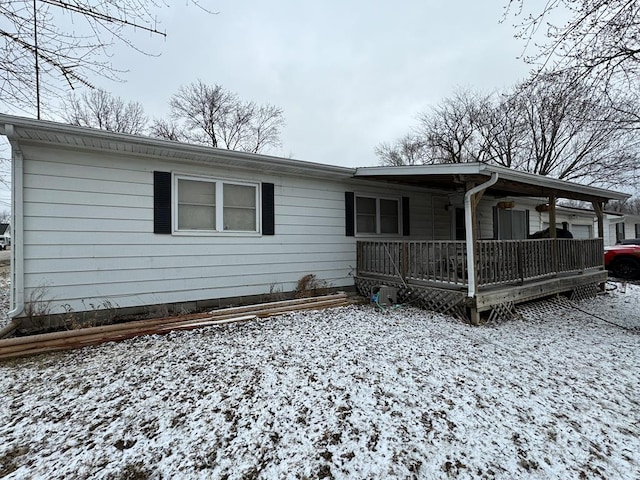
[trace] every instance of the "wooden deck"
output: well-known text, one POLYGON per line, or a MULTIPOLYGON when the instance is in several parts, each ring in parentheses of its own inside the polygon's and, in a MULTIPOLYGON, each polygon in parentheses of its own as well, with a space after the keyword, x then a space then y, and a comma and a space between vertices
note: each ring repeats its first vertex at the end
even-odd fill
POLYGON ((477 318, 480 312, 490 311, 493 316, 508 316, 515 311, 515 304, 567 291, 580 298, 596 295, 598 285, 608 278, 603 263, 603 242, 600 238, 586 240, 562 239, 509 240, 504 241, 482 240, 475 243, 475 282, 470 282, 468 275, 468 256, 466 243, 461 241, 360 241, 357 245, 357 263, 356 284, 362 293, 366 294, 376 285, 393 285, 399 288, 400 296, 418 300, 425 308, 448 313, 454 312, 466 320, 477 318))

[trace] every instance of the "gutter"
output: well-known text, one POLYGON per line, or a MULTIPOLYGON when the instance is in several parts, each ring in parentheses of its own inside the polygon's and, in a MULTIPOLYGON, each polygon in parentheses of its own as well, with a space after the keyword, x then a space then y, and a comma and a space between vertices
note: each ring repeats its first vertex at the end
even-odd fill
POLYGON ((23 313, 25 305, 24 288, 24 240, 23 235, 24 231, 23 220, 23 154, 16 140, 14 126, 6 123, 1 131, 9 140, 12 151, 12 179, 11 200, 12 214, 11 218, 12 232, 11 261, 11 304, 12 308, 7 315, 12 319, 11 323, 0 330, 0 338, 6 337, 20 326, 21 320, 14 318, 23 313))
POLYGON ((475 245, 473 233, 472 199, 475 194, 482 192, 496 183, 499 177, 499 173, 495 171, 491 173, 491 178, 486 182, 476 186, 465 193, 464 201, 465 217, 465 229, 467 233, 466 238, 467 263, 468 281, 468 290, 467 297, 471 298, 475 297, 477 288, 476 285, 475 258, 475 245))

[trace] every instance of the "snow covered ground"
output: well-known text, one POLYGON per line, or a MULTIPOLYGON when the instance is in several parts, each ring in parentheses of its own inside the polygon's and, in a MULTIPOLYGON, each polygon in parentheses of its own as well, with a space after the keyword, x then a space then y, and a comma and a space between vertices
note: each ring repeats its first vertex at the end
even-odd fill
POLYGON ((619 286, 605 296, 578 304, 580 311, 565 302, 540 302, 524 310, 524 319, 472 328, 449 318, 409 307, 379 311, 367 305, 293 314, 271 319, 135 339, 119 343, 0 363, 0 477, 11 479, 38 478, 158 479, 187 478, 241 479, 302 478, 500 478, 597 478, 640 479, 640 329, 640 292, 640 285, 619 286))

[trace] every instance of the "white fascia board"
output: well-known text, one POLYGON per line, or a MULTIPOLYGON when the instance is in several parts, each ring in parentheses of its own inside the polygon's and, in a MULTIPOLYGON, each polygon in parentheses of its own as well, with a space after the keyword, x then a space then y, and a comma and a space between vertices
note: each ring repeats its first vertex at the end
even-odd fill
POLYGON ((356 169, 355 177, 370 176, 378 176, 382 177, 386 176, 409 175, 457 175, 484 174, 479 163, 465 163, 463 164, 441 164, 425 165, 403 166, 394 166, 360 167, 356 169))
POLYGON ((108 150, 134 155, 160 157, 178 161, 190 159, 194 156, 199 157, 198 162, 207 163, 214 161, 218 164, 228 162, 228 164, 260 171, 274 171, 286 173, 339 178, 352 178, 356 169, 351 168, 259 154, 202 146, 143 136, 119 133, 53 122, 0 114, 0 134, 11 135, 15 140, 27 143, 44 143, 66 145, 78 148, 78 143, 65 143, 60 137, 65 135, 84 140, 88 147, 105 151, 105 144, 109 145, 108 150), (45 140, 29 140, 28 130, 51 135, 45 140), (135 151, 139 148, 146 149, 148 153, 142 154, 135 151), (116 145, 123 145, 125 150, 116 148, 116 145), (24 134, 20 135, 23 128, 24 134))

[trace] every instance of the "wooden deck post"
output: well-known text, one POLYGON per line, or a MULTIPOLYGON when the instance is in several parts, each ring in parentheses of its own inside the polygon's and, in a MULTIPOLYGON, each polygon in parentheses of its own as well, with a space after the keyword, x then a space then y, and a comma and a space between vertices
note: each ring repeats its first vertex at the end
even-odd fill
POLYGON ((408 242, 402 242, 401 259, 401 264, 400 271, 402 278, 402 282, 406 282, 408 275, 409 265, 408 242))
POLYGON ((549 195, 549 238, 552 239, 552 266, 554 274, 557 275, 559 270, 558 265, 558 245, 557 240, 556 217, 556 200, 555 195, 549 195))
POLYGON ((592 201, 592 205, 597 216, 598 224, 598 237, 604 239, 604 217, 603 210, 604 202, 600 202, 592 201))
MULTIPOLYGON (((604 236, 604 215, 603 211, 604 207, 604 202, 598 201, 593 201, 592 205, 597 216, 598 222, 598 238, 602 238, 603 246, 605 245, 604 236)), ((605 282, 599 284, 600 291, 605 291, 605 282)), ((603 251, 601 262, 604 268, 604 253, 603 251)))

